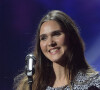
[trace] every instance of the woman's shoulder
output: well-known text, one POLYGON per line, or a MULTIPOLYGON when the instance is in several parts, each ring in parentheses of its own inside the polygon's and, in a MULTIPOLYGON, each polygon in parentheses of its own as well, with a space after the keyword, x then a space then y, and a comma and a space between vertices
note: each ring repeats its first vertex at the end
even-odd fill
POLYGON ((94 74, 93 73, 90 77, 89 75, 89 81, 90 79, 89 84, 92 88, 93 86, 99 88, 100 90, 100 74, 98 73, 94 74))
MULTIPOLYGON (((100 74, 96 72, 89 73, 85 73, 80 71, 81 72, 78 72, 75 78, 71 83, 71 87, 75 90, 100 90, 100 74)), ((54 88, 49 86, 47 86, 46 90, 62 90, 60 89, 66 90, 70 90, 70 88, 67 84, 67 86, 63 86, 58 88, 54 88)))
MULTIPOLYGON (((75 78, 74 82, 75 86, 80 85, 81 86, 85 86, 89 88, 93 87, 92 88, 94 87, 99 89, 96 90, 100 89, 100 74, 97 72, 92 72, 88 73, 78 72, 78 73, 75 78)), ((93 88, 93 90, 94 90, 94 89, 93 88)))
MULTIPOLYGON (((25 85, 26 81, 27 83, 27 77, 25 73, 26 72, 22 72, 22 73, 18 75, 14 78, 13 87, 14 90, 21 90, 23 89, 19 89, 22 87, 23 88, 22 86, 25 85)), ((24 90, 26 90, 25 88, 24 90)))
POLYGON ((77 81, 79 81, 79 79, 84 81, 89 80, 89 81, 98 79, 99 81, 100 79, 100 73, 96 71, 92 72, 85 72, 79 71, 76 76, 75 79, 77 81))

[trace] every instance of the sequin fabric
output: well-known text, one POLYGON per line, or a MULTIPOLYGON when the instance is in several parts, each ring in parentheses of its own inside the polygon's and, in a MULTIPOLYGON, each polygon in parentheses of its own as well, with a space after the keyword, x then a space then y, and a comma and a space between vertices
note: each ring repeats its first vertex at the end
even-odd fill
MULTIPOLYGON (((73 82, 71 84, 71 90, 100 90, 100 75, 98 74, 94 74, 88 75, 81 72, 78 72, 78 73, 75 78, 73 82)), ((63 87, 54 88, 49 86, 45 89, 48 90, 70 90, 70 88, 67 84, 66 86, 61 86, 63 87)))

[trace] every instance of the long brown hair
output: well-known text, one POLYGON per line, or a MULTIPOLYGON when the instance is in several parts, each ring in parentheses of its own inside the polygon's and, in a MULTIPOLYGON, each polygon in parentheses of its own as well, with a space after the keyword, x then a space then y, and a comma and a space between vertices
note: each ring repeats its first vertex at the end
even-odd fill
MULTIPOLYGON (((69 45, 69 49, 67 53, 66 54, 66 58, 67 60, 65 61, 66 65, 66 69, 67 75, 65 76, 69 78, 69 83, 73 80, 77 73, 77 72, 82 71, 86 73, 86 71, 90 70, 92 71, 91 67, 88 64, 85 59, 84 52, 84 43, 79 33, 78 27, 76 25, 72 19, 67 15, 63 12, 58 10, 55 10, 48 12, 42 19, 40 22, 39 27, 38 25, 36 40, 35 38, 36 44, 34 48, 34 54, 36 57, 36 62, 35 73, 33 77, 34 83, 33 81, 32 90, 45 90, 46 88, 50 83, 50 74, 53 70, 52 67, 52 62, 45 57, 41 50, 40 45, 40 37, 39 39, 41 25, 45 22, 50 20, 54 20, 59 23, 59 25, 63 28, 64 32, 68 37, 69 45)), ((25 75, 19 84, 22 84, 18 86, 20 86, 21 87, 25 87, 29 85, 26 84, 27 80, 25 75)))

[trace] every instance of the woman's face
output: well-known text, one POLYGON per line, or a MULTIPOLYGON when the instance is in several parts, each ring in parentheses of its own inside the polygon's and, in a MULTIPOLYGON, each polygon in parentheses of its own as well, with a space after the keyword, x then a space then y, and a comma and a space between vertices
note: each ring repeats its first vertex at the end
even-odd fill
POLYGON ((60 25, 55 21, 54 20, 50 20, 48 21, 43 23, 40 29, 40 47, 43 53, 47 58, 53 62, 58 62, 62 60, 63 58, 64 60, 64 55, 66 51, 68 48, 67 42, 68 40, 60 25))

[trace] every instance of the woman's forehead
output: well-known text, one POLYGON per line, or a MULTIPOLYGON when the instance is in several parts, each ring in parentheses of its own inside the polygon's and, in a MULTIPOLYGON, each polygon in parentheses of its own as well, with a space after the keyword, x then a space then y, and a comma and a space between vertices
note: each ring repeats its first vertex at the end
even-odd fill
POLYGON ((61 27, 59 23, 53 20, 48 20, 50 21, 45 22, 41 25, 40 32, 40 34, 45 33, 51 32, 55 30, 61 30, 61 27))

